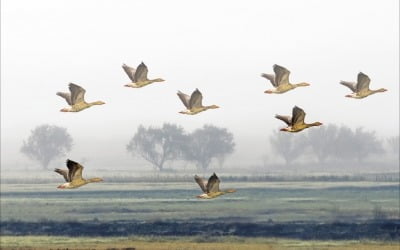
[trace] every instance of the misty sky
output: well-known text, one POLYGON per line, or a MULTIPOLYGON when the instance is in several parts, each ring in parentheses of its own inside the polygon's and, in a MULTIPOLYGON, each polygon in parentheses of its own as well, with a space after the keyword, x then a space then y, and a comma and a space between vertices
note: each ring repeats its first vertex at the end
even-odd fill
MULTIPOLYGON (((56 0, 3 0, 1 4, 1 141, 2 167, 12 167, 22 163, 36 165, 18 152, 23 141, 34 127, 43 124, 51 124, 66 127, 74 140, 74 148, 67 157, 76 160, 88 157, 91 165, 117 167, 134 161, 124 148, 140 124, 160 126, 165 122, 177 123, 189 131, 210 124, 228 128, 235 135, 237 147, 230 161, 260 163, 262 155, 269 148, 268 137, 272 131, 284 126, 282 122, 274 118, 275 114, 291 114, 292 106, 297 105, 307 112, 306 122, 320 121, 325 124, 347 125, 352 128, 363 126, 367 130, 374 130, 382 137, 398 135, 399 125, 399 2, 395 0, 354 0, 214 1, 145 0, 141 1, 109 0, 64 1, 56 0), (269 95, 262 93, 273 86, 259 74, 272 72, 272 65, 276 63, 286 67, 291 71, 290 82, 309 82, 312 86, 297 89, 282 95, 269 95), (54 94, 58 91, 67 91, 69 81, 86 88, 86 101, 105 100, 106 105, 96 106, 78 113, 63 113, 58 110, 68 106, 64 100, 54 94), (355 81, 360 70, 371 77, 371 89, 386 87, 388 92, 376 94, 361 101, 343 97, 351 91, 339 84, 340 80, 355 81), (138 89, 122 87, 130 81, 120 66, 124 63, 136 67, 142 60, 149 68, 149 78, 163 77, 166 81, 138 89), (203 94, 203 105, 217 104, 222 108, 191 116, 178 114, 184 107, 176 95, 177 90, 190 94, 197 87, 203 94)), ((58 159, 56 163, 62 163, 66 159, 58 159)))

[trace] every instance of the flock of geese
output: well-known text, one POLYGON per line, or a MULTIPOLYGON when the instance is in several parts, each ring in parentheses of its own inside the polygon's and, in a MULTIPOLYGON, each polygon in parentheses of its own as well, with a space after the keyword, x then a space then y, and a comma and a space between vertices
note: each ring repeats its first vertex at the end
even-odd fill
MULTIPOLYGON (((274 88, 265 91, 264 93, 271 94, 281 94, 299 87, 311 86, 309 83, 303 82, 294 84, 289 82, 290 71, 284 67, 276 64, 273 67, 274 74, 268 74, 264 73, 260 75, 270 81, 274 88)), ((69 93, 65 92, 57 92, 56 94, 65 99, 67 103, 70 107, 61 109, 60 112, 78 112, 96 105, 102 105, 106 103, 102 101, 86 102, 84 97, 86 90, 80 86, 71 82, 69 85, 69 93)), ((83 166, 78 163, 68 159, 66 163, 68 171, 56 168, 55 171, 64 177, 67 182, 57 187, 61 189, 66 189, 77 188, 89 183, 104 181, 100 178, 84 179, 82 176, 83 166)), ((279 129, 286 132, 299 132, 310 127, 323 125, 321 122, 305 123, 304 121, 306 113, 301 108, 294 106, 292 110, 292 116, 275 115, 276 118, 286 123, 287 127, 279 129)), ((164 82, 165 80, 161 78, 152 79, 148 79, 148 68, 142 61, 136 69, 125 64, 121 66, 132 82, 123 86, 125 87, 140 88, 156 82, 164 82)), ((357 77, 357 82, 340 81, 340 83, 350 89, 352 93, 345 96, 350 98, 361 99, 376 93, 388 91, 384 88, 373 90, 369 89, 370 79, 366 74, 360 72, 357 77)), ((202 101, 203 97, 201 92, 196 88, 190 96, 179 91, 177 95, 182 102, 186 109, 178 113, 189 115, 195 115, 206 110, 220 108, 216 105, 203 106, 202 101)), ((206 199, 214 198, 227 193, 234 193, 235 189, 229 189, 224 191, 220 190, 219 185, 220 181, 215 172, 207 181, 196 175, 194 178, 204 193, 196 197, 206 199)))

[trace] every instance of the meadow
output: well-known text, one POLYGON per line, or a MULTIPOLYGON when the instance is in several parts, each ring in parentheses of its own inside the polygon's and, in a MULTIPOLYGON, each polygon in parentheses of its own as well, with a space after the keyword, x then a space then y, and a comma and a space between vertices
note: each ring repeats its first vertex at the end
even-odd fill
POLYGON ((303 182, 299 181, 279 182, 231 182, 227 181, 220 185, 224 188, 236 188, 238 192, 210 200, 202 200, 195 197, 201 192, 195 183, 183 182, 101 183, 90 185, 74 190, 57 190, 58 183, 34 184, 1 184, 1 249, 177 249, 368 249, 398 249, 400 236, 399 186, 397 182, 377 182, 367 181, 345 182, 303 182))
POLYGON ((52 221, 110 221, 127 220, 144 221, 181 220, 192 221, 255 222, 276 222, 309 221, 327 222, 338 221, 362 221, 374 219, 399 219, 399 187, 397 182, 274 182, 268 183, 260 182, 256 183, 244 182, 224 182, 222 187, 229 188, 236 188, 237 192, 233 194, 228 194, 213 200, 202 200, 194 197, 200 194, 200 190, 195 183, 104 183, 88 185, 76 190, 56 190, 57 183, 28 185, 24 184, 7 184, 1 185, 1 221, 7 221, 11 220, 29 222, 52 221))

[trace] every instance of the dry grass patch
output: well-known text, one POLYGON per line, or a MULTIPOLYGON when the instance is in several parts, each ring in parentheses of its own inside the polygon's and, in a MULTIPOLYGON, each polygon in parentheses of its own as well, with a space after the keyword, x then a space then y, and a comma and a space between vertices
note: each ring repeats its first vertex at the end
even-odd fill
POLYGON ((398 250, 400 246, 398 242, 355 241, 312 241, 285 239, 263 238, 225 237, 213 237, 209 238, 193 237, 112 237, 108 238, 94 237, 58 237, 36 236, 1 236, 1 249, 93 249, 110 250, 125 249, 148 250, 248 250, 277 250, 290 249, 313 250, 373 250, 377 249, 384 250, 398 250))

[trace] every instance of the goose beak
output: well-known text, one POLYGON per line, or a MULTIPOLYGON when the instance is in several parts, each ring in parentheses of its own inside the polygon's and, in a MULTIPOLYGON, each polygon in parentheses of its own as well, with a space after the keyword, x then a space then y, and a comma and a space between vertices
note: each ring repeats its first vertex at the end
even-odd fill
POLYGON ((60 185, 56 188, 60 189, 64 189, 65 187, 62 185, 60 185))
POLYGON ((266 91, 263 92, 269 94, 270 94, 274 93, 270 90, 266 90, 266 91))

